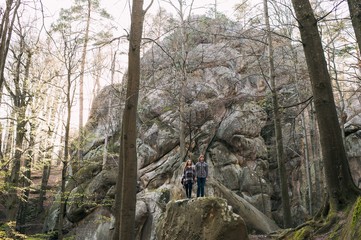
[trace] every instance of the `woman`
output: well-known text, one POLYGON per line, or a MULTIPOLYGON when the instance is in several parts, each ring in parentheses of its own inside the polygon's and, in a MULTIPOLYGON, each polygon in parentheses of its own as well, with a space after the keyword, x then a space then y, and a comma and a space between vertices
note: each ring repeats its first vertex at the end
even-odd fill
POLYGON ((183 173, 183 183, 185 187, 186 191, 186 194, 187 198, 191 198, 192 188, 192 186, 195 181, 196 173, 195 174, 195 169, 191 160, 192 159, 188 159, 185 164, 184 170, 183 173))

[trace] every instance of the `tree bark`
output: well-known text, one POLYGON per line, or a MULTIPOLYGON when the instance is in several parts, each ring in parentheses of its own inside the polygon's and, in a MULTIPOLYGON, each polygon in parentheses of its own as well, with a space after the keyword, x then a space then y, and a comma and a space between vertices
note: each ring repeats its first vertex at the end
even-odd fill
POLYGON ((92 0, 88 0, 87 11, 86 25, 82 55, 81 60, 79 84, 79 139, 78 160, 78 166, 80 166, 83 159, 83 149, 84 135, 83 131, 84 105, 84 81, 85 67, 86 61, 87 49, 89 38, 89 30, 90 26, 91 14, 92 0))
POLYGON ((14 104, 14 107, 16 119, 15 148, 15 152, 10 177, 8 181, 10 185, 9 194, 6 205, 8 210, 8 220, 15 220, 17 215, 18 209, 19 200, 18 195, 18 188, 20 185, 20 171, 22 162, 23 150, 23 143, 26 132, 26 126, 27 122, 26 115, 27 108, 30 101, 28 97, 28 85, 27 81, 29 77, 29 74, 31 62, 31 57, 32 55, 30 51, 27 52, 27 59, 25 64, 22 62, 25 51, 25 44, 24 37, 20 31, 19 53, 17 54, 16 58, 13 82, 13 89, 7 83, 5 85, 9 93, 14 104), (21 76, 23 64, 25 65, 25 75, 23 80, 21 76))
POLYGON ((60 207, 58 219, 58 239, 61 240, 63 239, 63 234, 62 232, 64 223, 65 211, 66 191, 65 187, 67 178, 67 171, 69 160, 69 152, 70 130, 71 114, 72 104, 71 87, 72 83, 71 78, 72 72, 71 74, 71 69, 69 66, 68 71, 69 71, 67 75, 67 88, 66 92, 67 116, 65 127, 64 146, 64 154, 62 162, 63 164, 62 168, 61 181, 61 190, 60 207))
POLYGON ((186 45, 185 47, 186 41, 186 37, 184 17, 183 3, 179 0, 179 9, 178 13, 180 18, 181 24, 181 37, 180 35, 181 50, 180 54, 181 54, 179 61, 180 61, 181 73, 181 77, 182 75, 181 81, 179 103, 179 119, 180 123, 179 130, 180 154, 180 158, 183 162, 185 160, 186 152, 186 132, 185 125, 186 127, 185 110, 186 101, 185 97, 185 93, 187 82, 187 60, 186 45))
POLYGON ((6 1, 6 6, 1 23, 0 28, 0 101, 2 97, 2 92, 4 81, 4 77, 5 63, 7 58, 7 54, 9 49, 10 41, 12 35, 14 22, 15 21, 17 12, 20 6, 21 2, 22 1, 18 0, 15 2, 15 6, 13 6, 14 2, 14 0, 8 0, 10 1, 6 1), (12 18, 11 20, 10 18, 12 9, 13 9, 12 18))
MULTIPOLYGON (((117 197, 116 208, 120 208, 120 213, 116 218, 120 218, 116 222, 114 239, 135 239, 135 218, 136 204, 137 182, 137 156, 136 149, 137 127, 136 122, 140 76, 140 51, 144 16, 143 7, 143 0, 133 0, 131 19, 131 27, 129 39, 128 68, 128 76, 125 107, 123 115, 120 157, 120 163, 123 166, 119 166, 122 170, 122 174, 119 174, 117 183, 121 189, 120 197, 117 197)), ((115 209, 115 213, 119 213, 119 211, 115 209)))
MULTIPOLYGON (((26 220, 26 215, 30 191, 31 165, 33 158, 33 153, 32 149, 34 148, 35 144, 35 139, 34 134, 35 128, 33 123, 29 122, 30 124, 29 148, 29 152, 26 156, 24 162, 24 170, 20 185, 24 193, 22 199, 20 199, 19 206, 17 213, 16 229, 22 233, 25 231, 24 227, 26 220)), ((23 94, 23 99, 25 99, 24 95, 26 95, 28 90, 28 86, 27 82, 29 78, 30 71, 30 67, 32 63, 32 54, 31 50, 27 50, 27 59, 25 67, 25 78, 23 94)), ((21 108, 24 109, 24 117, 25 117, 27 106, 29 106, 32 100, 32 97, 28 100, 22 100, 21 108)), ((24 128, 25 129, 21 129, 25 136, 26 129, 24 124, 24 128)), ((25 125, 29 121, 22 119, 25 125)))
POLYGON ((50 156, 47 155, 49 155, 46 151, 46 157, 45 155, 46 160, 43 162, 42 179, 40 189, 38 207, 38 212, 42 212, 44 210, 44 206, 43 205, 46 198, 46 191, 48 184, 51 169, 51 165, 50 160, 48 160, 50 156))
POLYGON ((330 76, 328 71, 317 23, 310 2, 305 0, 292 0, 293 7, 295 11, 298 22, 310 78, 311 82, 320 136, 321 149, 325 167, 325 173, 328 192, 330 200, 330 205, 332 210, 340 210, 349 204, 354 202, 359 193, 352 179, 345 150, 343 143, 334 100, 330 76))
MULTIPOLYGON (((13 6, 14 2, 13 0, 8 0, 6 4, 5 10, 2 16, 0 28, 0 103, 2 99, 3 88, 5 79, 4 80, 4 75, 5 65, 9 48, 11 36, 12 36, 14 21, 15 21, 17 12, 20 6, 21 2, 20 0, 16 0, 15 7, 13 6), (12 19, 10 19, 12 8, 13 12, 12 19)), ((2 138, 0 138, 0 164, 3 160, 3 152, 1 148, 2 144, 2 138)), ((0 137, 2 134, 2 127, 0 122, 0 137)))
MULTIPOLYGON (((361 56, 361 4, 359 0, 347 0, 349 8, 351 18, 358 46, 360 55, 358 56, 361 56)), ((360 61, 361 63, 361 60, 359 60, 360 61)))
MULTIPOLYGON (((26 153, 26 158, 24 162, 24 171, 22 179, 21 186, 23 189, 24 193, 22 198, 20 201, 17 217, 16 226, 16 230, 17 230, 21 233, 25 233, 25 228, 27 212, 28 208, 30 191, 31 179, 31 170, 32 162, 34 158, 34 154, 33 150, 35 146, 35 137, 34 133, 35 129, 34 124, 30 124, 30 135, 29 144, 28 148, 29 148, 27 155, 26 153)), ((35 116, 34 113, 33 116, 35 116)))
POLYGON ((272 98, 274 119, 274 123, 276 143, 277 158, 279 175, 281 187, 282 206, 283 214, 283 223, 285 228, 288 228, 292 226, 292 221, 289 201, 288 188, 288 181, 286 172, 283 142, 281 122, 281 114, 279 110, 279 106, 278 97, 275 78, 275 73, 273 55, 273 49, 271 32, 269 20, 267 0, 264 0, 264 10, 266 26, 267 30, 268 48, 269 70, 269 76, 271 83, 272 98))

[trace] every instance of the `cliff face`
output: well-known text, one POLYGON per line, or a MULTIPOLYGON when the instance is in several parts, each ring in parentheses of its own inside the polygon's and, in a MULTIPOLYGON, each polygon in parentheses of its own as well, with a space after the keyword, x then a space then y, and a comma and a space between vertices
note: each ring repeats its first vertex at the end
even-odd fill
MULTIPOLYGON (((179 96, 182 82, 185 88, 185 121, 187 156, 196 162, 199 154, 204 153, 209 166, 210 174, 206 188, 206 196, 222 197, 233 207, 233 211, 241 216, 249 230, 266 233, 279 229, 274 220, 279 223, 281 218, 279 212, 280 204, 278 182, 274 153, 272 118, 270 107, 269 90, 263 73, 267 73, 266 47, 261 40, 265 37, 262 32, 242 29, 235 25, 222 26, 209 20, 210 24, 198 24, 188 30, 189 40, 186 45, 186 65, 180 69, 180 48, 177 44, 177 32, 169 36, 159 45, 151 46, 142 58, 142 74, 139 103, 138 120, 138 138, 137 143, 139 178, 137 202, 137 223, 138 239, 156 239, 155 229, 169 201, 185 198, 185 194, 180 182, 184 161, 179 156, 179 96)), ((124 99, 124 86, 118 85, 104 88, 94 102, 86 128, 85 160, 81 167, 68 182, 67 188, 70 193, 67 203, 67 228, 81 240, 85 236, 93 236, 85 239, 103 239, 96 237, 112 235, 114 193, 117 170, 120 124, 124 99), (89 227, 90 218, 93 225, 89 227)), ((304 203, 305 176, 302 176, 303 154, 299 124, 293 125, 292 116, 298 115, 296 107, 284 111, 284 130, 291 197, 294 207, 295 225, 307 217, 307 207, 304 203)), ((295 82, 293 71, 298 49, 290 50, 291 45, 283 40, 275 37, 275 56, 277 81, 281 103, 291 105, 310 96, 302 61, 298 58, 297 67, 300 74, 295 82)), ((56 203, 54 205, 44 230, 51 230, 55 228, 56 203)))

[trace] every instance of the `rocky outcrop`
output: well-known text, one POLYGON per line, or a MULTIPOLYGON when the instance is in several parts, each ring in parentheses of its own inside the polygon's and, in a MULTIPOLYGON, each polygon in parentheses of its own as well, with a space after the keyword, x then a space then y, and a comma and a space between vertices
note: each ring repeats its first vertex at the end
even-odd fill
MULTIPOLYGON (((278 230, 279 228, 274 221, 269 218, 259 210, 246 200, 227 188, 221 184, 217 182, 211 181, 209 184, 214 190, 215 195, 226 199, 229 205, 232 206, 233 212, 241 216, 245 222, 249 230, 253 232, 264 233, 270 233, 278 230)), ((268 203, 267 199, 262 199, 264 205, 268 203)))
POLYGON ((189 200, 184 200, 172 201, 168 203, 164 216, 161 219, 157 228, 157 239, 161 240, 171 239, 178 240, 227 239, 228 240, 248 240, 247 228, 242 218, 238 215, 232 212, 231 208, 224 199, 218 198, 210 198, 200 198, 189 200))
MULTIPOLYGON (((179 158, 179 87, 182 76, 168 55, 178 51, 172 40, 176 41, 176 35, 166 38, 161 45, 153 46, 142 58, 142 77, 139 97, 137 149, 138 159, 137 230, 137 239, 157 239, 155 229, 165 212, 165 218, 171 217, 171 212, 181 212, 185 205, 193 207, 207 206, 208 212, 197 211, 207 220, 196 225, 204 230, 198 233, 232 238, 217 227, 208 228, 216 223, 225 226, 224 217, 231 218, 232 223, 227 226, 233 233, 244 234, 244 221, 248 231, 266 233, 279 229, 272 219, 273 213, 279 209, 279 199, 274 197, 277 178, 270 178, 270 152, 267 145, 272 137, 272 133, 264 133, 270 118, 267 109, 267 90, 260 66, 267 66, 267 60, 263 56, 266 47, 259 41, 251 40, 263 38, 262 32, 241 29, 235 24, 223 29, 222 37, 216 38, 207 34, 200 34, 196 28, 191 28, 192 42, 188 46, 187 78, 185 95, 186 101, 185 111, 187 156, 195 162, 201 153, 205 154, 210 174, 206 188, 206 198, 188 201, 176 201, 185 198, 184 191, 180 183, 184 160, 179 158), (227 205, 232 206, 232 212, 225 209, 227 205), (171 201, 166 214, 166 204, 171 201), (241 226, 238 231, 234 226, 241 226), (272 196, 276 203, 271 201, 272 196)), ((85 127, 84 163, 82 167, 75 172, 67 186, 70 193, 67 203, 66 217, 69 229, 87 229, 84 219, 96 219, 99 211, 112 223, 115 182, 117 171, 120 125, 124 97, 122 85, 113 85, 104 88, 94 102, 88 122, 85 127), (105 147, 107 155, 103 155, 105 147)), ((289 58, 278 56, 278 64, 284 63, 283 68, 276 72, 280 84, 288 83, 289 78, 287 70, 289 58)), ((99 236, 111 235, 109 224, 100 221, 91 226, 99 236)), ((275 52, 286 51, 287 44, 278 44, 275 52)), ((54 219, 56 214, 55 207, 49 215, 54 219)), ((218 27, 217 23, 211 23, 208 28, 218 27)), ((54 229, 54 224, 47 226, 48 231, 54 229)), ((214 31, 203 28, 201 32, 214 31)), ((160 237, 168 235, 159 231, 160 237)), ((190 223, 182 222, 191 228, 190 223)))
POLYGON ((348 155, 350 170, 355 184, 360 188, 361 186, 361 132, 360 130, 350 135, 346 138, 346 148, 348 155))

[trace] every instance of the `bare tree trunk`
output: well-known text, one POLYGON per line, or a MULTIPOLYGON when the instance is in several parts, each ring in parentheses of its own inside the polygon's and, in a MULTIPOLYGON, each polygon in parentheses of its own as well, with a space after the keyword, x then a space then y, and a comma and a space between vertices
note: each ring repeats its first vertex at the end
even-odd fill
POLYGON ((114 229, 113 240, 119 240, 121 239, 120 234, 121 223, 122 219, 121 214, 122 201, 123 187, 123 183, 122 185, 123 179, 123 168, 124 164, 123 153, 124 151, 122 142, 124 141, 123 138, 123 123, 121 128, 120 143, 121 141, 120 147, 119 154, 118 175, 116 185, 115 203, 114 207, 115 221, 114 225, 115 227, 114 229))
MULTIPOLYGON (((358 46, 360 55, 361 55, 361 5, 359 0, 347 0, 349 8, 351 18, 358 46)), ((361 58, 359 61, 361 62, 361 58)))
MULTIPOLYGON (((313 187, 311 170, 310 155, 310 151, 311 147, 308 132, 307 124, 309 121, 309 119, 306 108, 304 110, 303 108, 301 115, 300 114, 303 135, 304 151, 304 158, 305 162, 304 163, 306 175, 307 182, 308 206, 308 210, 310 215, 312 216, 313 214, 313 187)), ((298 66, 299 64, 297 60, 298 59, 297 54, 292 45, 290 45, 290 48, 292 52, 292 56, 294 60, 293 62, 294 66, 294 79, 296 80, 300 79, 300 77, 298 73, 298 66)), ((300 88, 296 81, 295 80, 296 90, 299 93, 301 93, 300 88)), ((298 95, 298 101, 302 103, 302 101, 299 94, 298 95)), ((306 206, 307 204, 307 200, 305 204, 306 206)))
POLYGON ((26 215, 27 217, 28 204, 30 192, 31 178, 31 171, 32 161, 34 157, 34 153, 33 150, 35 146, 35 138, 34 133, 35 129, 34 124, 30 124, 30 136, 28 149, 29 149, 24 162, 24 166, 25 170, 23 174, 22 181, 22 186, 24 193, 20 203, 17 215, 16 228, 20 233, 25 233, 26 215))
POLYGON ((317 128, 317 124, 315 120, 315 117, 313 103, 311 103, 311 108, 309 112, 310 118, 310 140, 312 155, 311 153, 314 164, 315 188, 315 200, 316 206, 317 208, 321 206, 322 200, 323 195, 324 197, 324 169, 325 168, 321 167, 322 163, 322 156, 321 156, 319 147, 320 145, 318 133, 317 128))
POLYGON ((353 203, 360 192, 355 185, 352 179, 348 163, 346 152, 344 147, 333 95, 331 82, 318 29, 318 25, 309 1, 304 1, 292 0, 293 7, 295 11, 298 22, 304 49, 311 82, 317 118, 318 126, 320 133, 320 140, 322 153, 324 161, 326 180, 330 202, 331 210, 339 210, 353 203))
POLYGON ((24 37, 20 35, 20 39, 21 39, 19 48, 20 50, 17 57, 15 72, 14 83, 14 90, 7 85, 6 84, 7 89, 11 96, 14 103, 15 109, 16 120, 15 153, 9 181, 10 187, 9 191, 9 195, 6 206, 9 212, 8 217, 9 220, 15 220, 18 208, 19 200, 18 195, 18 188, 20 184, 20 170, 22 161, 23 151, 23 144, 26 131, 26 123, 27 125, 26 113, 27 107, 29 103, 27 96, 28 86, 26 81, 29 77, 29 74, 31 62, 31 57, 32 55, 30 51, 27 52, 27 59, 25 65, 25 81, 21 84, 21 75, 23 63, 22 61, 22 57, 25 52, 25 48, 24 37))
POLYGON ((187 56, 185 46, 186 42, 185 29, 184 15, 183 4, 180 0, 179 3, 180 7, 179 12, 181 23, 181 37, 180 35, 181 51, 180 63, 181 69, 181 76, 182 76, 181 80, 179 104, 179 108, 180 126, 179 130, 180 152, 180 158, 183 162, 184 161, 186 154, 186 148, 185 144, 186 140, 185 125, 186 127, 185 111, 185 107, 186 103, 185 98, 185 91, 187 83, 187 73, 186 69, 187 65, 187 59, 186 61, 187 56))
POLYGON ((304 153, 306 176, 307 181, 308 205, 308 210, 310 215, 312 216, 313 214, 313 210, 312 205, 313 201, 312 194, 312 181, 310 167, 310 163, 309 158, 310 160, 309 148, 310 144, 309 143, 306 124, 305 115, 303 112, 301 115, 301 120, 302 128, 304 136, 304 153))
POLYGON ((93 65, 94 63, 95 73, 94 71, 95 79, 92 94, 93 99, 98 94, 101 89, 100 80, 101 74, 102 76, 103 64, 103 58, 102 53, 100 48, 97 52, 96 59, 95 57, 93 65))
POLYGON ((42 212, 44 209, 43 205, 46 198, 46 191, 48 184, 50 173, 51 168, 50 157, 48 154, 48 152, 45 152, 45 161, 43 161, 42 179, 40 189, 38 207, 38 212, 42 212))
POLYGON ((84 138, 83 125, 84 119, 83 121, 84 113, 84 79, 86 60, 87 51, 87 47, 89 39, 89 29, 90 25, 91 15, 92 0, 88 0, 88 4, 87 19, 85 32, 83 49, 82 52, 80 71, 79 90, 79 137, 78 162, 78 166, 82 164, 83 156, 83 146, 84 138))
POLYGON ((136 141, 137 136, 136 119, 138 99, 140 76, 140 50, 144 16, 143 9, 143 0, 133 0, 132 8, 131 25, 129 45, 128 64, 128 78, 126 96, 126 101, 123 116, 123 143, 123 156, 121 156, 123 160, 122 198, 121 211, 120 239, 135 239, 135 214, 137 186, 137 164, 136 141))
POLYGON ((65 203, 67 196, 67 195, 65 187, 67 178, 67 171, 69 160, 69 144, 71 114, 72 105, 71 88, 71 68, 68 68, 67 81, 66 101, 67 107, 67 117, 65 126, 64 147, 64 154, 62 162, 63 163, 61 179, 61 198, 59 215, 58 220, 58 239, 61 240, 63 239, 63 234, 62 232, 64 223, 65 211, 65 203))
MULTIPOLYGON (((102 166, 105 167, 107 161, 108 155, 108 135, 110 135, 110 126, 109 126, 105 129, 105 133, 106 132, 104 137, 105 139, 103 149, 103 161, 102 166)), ((112 101, 108 100, 108 115, 107 122, 110 123, 111 121, 110 108, 111 110, 111 102, 112 101)))
POLYGON ((268 47, 269 69, 269 74, 272 90, 271 88, 272 93, 274 120, 275 134, 276 142, 277 158, 279 175, 281 187, 282 206, 283 214, 283 221, 284 227, 288 228, 292 226, 292 221, 289 201, 288 188, 288 182, 284 160, 284 156, 283 141, 281 123, 281 115, 279 111, 279 107, 277 91, 275 80, 275 72, 274 67, 273 52, 272 39, 270 25, 269 21, 267 0, 264 0, 264 9, 265 17, 268 39, 268 47))
MULTIPOLYGON (((63 116, 59 118, 56 115, 59 108, 59 102, 54 100, 61 96, 56 96, 58 97, 50 98, 53 100, 47 99, 48 105, 44 105, 44 111, 48 113, 47 116, 46 121, 48 128, 47 137, 47 141, 41 143, 41 152, 42 156, 41 163, 43 168, 42 173, 42 179, 40 189, 38 207, 39 212, 43 211, 43 205, 46 198, 46 192, 50 175, 51 168, 52 164, 52 152, 56 143, 58 125, 63 123, 63 116)), ((50 95, 53 96, 57 93, 51 92, 50 95)))
POLYGON ((136 204, 137 182, 137 161, 136 144, 137 132, 136 119, 138 100, 140 76, 140 51, 144 16, 143 5, 143 0, 133 0, 131 19, 131 27, 129 39, 128 68, 128 79, 126 93, 126 101, 123 115, 122 128, 120 158, 120 163, 119 168, 123 172, 118 174, 117 184, 119 189, 121 189, 120 198, 117 192, 116 204, 115 202, 116 209, 115 212, 117 213, 116 218, 115 233, 112 239, 135 239, 135 216, 136 204), (120 211, 116 208, 120 207, 120 211))
MULTIPOLYGON (((17 12, 20 6, 21 2, 22 1, 18 0, 15 3, 15 7, 13 6, 14 2, 13 0, 8 0, 10 1, 6 1, 6 6, 2 16, 0 28, 0 103, 2 99, 3 88, 4 82, 4 75, 5 65, 9 48, 10 41, 13 30, 14 20, 15 22, 17 12), (11 20, 10 18, 12 9, 13 9, 12 18, 11 20)), ((0 136, 0 164, 2 162, 3 162, 2 139, 0 136)), ((2 135, 2 127, 0 122, 0 135, 1 137, 2 135)))
POLYGON ((4 81, 4 77, 5 63, 7 58, 7 54, 9 49, 10 40, 12 35, 14 22, 16 18, 16 15, 22 1, 18 0, 14 1, 15 0, 9 0, 7 1, 6 2, 6 6, 1 23, 0 28, 0 82, 0 101, 2 98, 2 92, 4 81), (12 8, 13 10, 12 15, 12 19, 10 19, 12 8), (13 6, 13 5, 15 1, 15 6, 13 6))
MULTIPOLYGON (((16 229, 22 233, 25 231, 24 227, 26 220, 26 214, 28 202, 30 191, 31 179, 30 181, 31 175, 31 165, 33 158, 33 149, 35 145, 35 138, 34 134, 35 128, 33 123, 29 121, 30 127, 28 153, 24 161, 24 167, 25 169, 22 175, 21 183, 22 189, 24 192, 22 199, 20 199, 19 206, 17 214, 16 229)), ((27 52, 27 59, 25 67, 25 77, 24 90, 26 90, 22 93, 26 95, 27 85, 26 81, 29 79, 30 71, 30 67, 32 63, 32 53, 29 49, 27 52)), ((22 102, 21 110, 25 112, 23 114, 25 118, 26 108, 31 104, 32 98, 26 101, 25 100, 19 101, 22 102)), ((20 130, 22 131, 25 138, 25 131, 26 133, 25 125, 29 120, 21 119, 24 123, 23 129, 20 130)), ((32 110, 32 116, 36 115, 32 110)))
POLYGON ((13 165, 11 170, 11 174, 8 182, 10 186, 9 190, 9 194, 6 205, 8 210, 8 220, 15 220, 18 207, 18 203, 17 189, 19 185, 20 176, 21 158, 23 154, 23 141, 25 134, 24 130, 25 128, 24 115, 23 113, 19 113, 18 115, 16 135, 15 153, 13 161, 13 165))
POLYGON ((110 68, 111 74, 111 83, 113 86, 114 82, 115 71, 116 61, 117 51, 116 51, 112 54, 111 63, 111 70, 110 68))

